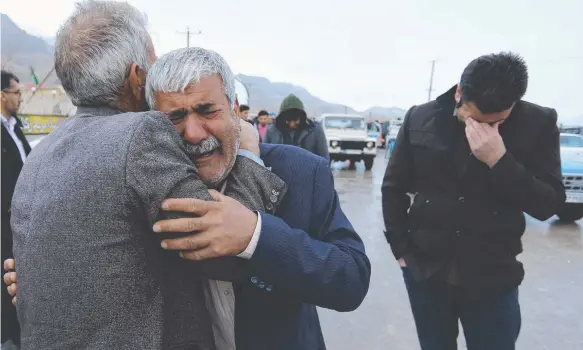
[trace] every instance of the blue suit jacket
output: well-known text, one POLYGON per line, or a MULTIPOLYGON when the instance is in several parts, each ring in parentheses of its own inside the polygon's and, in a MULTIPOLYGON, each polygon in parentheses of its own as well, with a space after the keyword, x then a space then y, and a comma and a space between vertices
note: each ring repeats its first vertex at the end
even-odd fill
POLYGON ((260 144, 261 156, 266 166, 288 184, 288 191, 274 216, 261 212, 262 221, 261 234, 255 251, 250 261, 250 274, 247 282, 235 284, 236 297, 235 326, 237 350, 319 350, 325 347, 317 313, 316 306, 342 311, 353 311, 360 305, 368 291, 371 269, 362 241, 341 209, 328 161, 300 148, 291 146, 260 144))

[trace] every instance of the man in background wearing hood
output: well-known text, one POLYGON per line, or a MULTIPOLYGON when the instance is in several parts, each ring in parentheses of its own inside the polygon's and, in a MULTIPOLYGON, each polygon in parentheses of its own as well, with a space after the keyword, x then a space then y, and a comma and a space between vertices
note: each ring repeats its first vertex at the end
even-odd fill
POLYGON ((291 94, 283 100, 280 109, 279 115, 276 117, 275 122, 267 131, 263 142, 274 144, 286 144, 300 147, 329 160, 328 145, 322 126, 308 119, 303 103, 297 96, 291 94))

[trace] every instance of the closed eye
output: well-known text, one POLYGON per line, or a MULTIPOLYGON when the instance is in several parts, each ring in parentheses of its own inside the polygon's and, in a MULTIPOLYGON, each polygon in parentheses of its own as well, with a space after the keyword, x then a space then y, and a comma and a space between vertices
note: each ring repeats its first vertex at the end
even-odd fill
POLYGON ((180 108, 172 111, 168 113, 168 117, 170 121, 176 124, 183 120, 188 114, 188 110, 184 108, 180 108))

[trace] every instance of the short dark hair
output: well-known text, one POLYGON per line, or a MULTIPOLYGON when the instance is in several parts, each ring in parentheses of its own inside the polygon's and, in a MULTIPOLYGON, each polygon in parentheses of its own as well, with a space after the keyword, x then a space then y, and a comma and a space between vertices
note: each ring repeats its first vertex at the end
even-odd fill
POLYGON ((0 90, 4 91, 10 87, 10 84, 11 80, 15 80, 18 84, 19 83, 19 79, 12 73, 4 70, 1 70, 1 86, 0 90))
POLYGON ((239 110, 240 112, 244 112, 249 110, 251 108, 247 105, 242 104, 241 106, 240 104, 239 110))
POLYGON ((260 112, 259 110, 258 117, 263 116, 269 116, 269 113, 265 110, 261 110, 260 112))
POLYGON ((528 70, 525 62, 523 58, 517 54, 510 52, 501 52, 503 53, 485 55, 474 59, 464 70, 460 80, 461 102, 473 102, 482 113, 496 113, 509 109, 512 105, 523 97, 526 92, 528 83, 528 70))

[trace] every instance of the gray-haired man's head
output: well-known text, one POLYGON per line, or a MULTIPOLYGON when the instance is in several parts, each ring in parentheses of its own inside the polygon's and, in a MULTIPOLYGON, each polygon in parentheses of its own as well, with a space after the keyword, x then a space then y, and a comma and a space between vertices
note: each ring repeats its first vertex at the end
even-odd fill
POLYGON ((150 68, 146 81, 146 97, 151 108, 166 113, 187 143, 187 148, 202 180, 211 185, 216 185, 224 180, 234 165, 239 145, 240 127, 235 111, 238 107, 235 96, 235 77, 225 60, 215 52, 199 48, 185 48, 172 51, 160 57, 150 68))
POLYGON ((121 2, 87 0, 77 3, 75 12, 68 18, 58 31, 55 46, 55 70, 65 90, 76 106, 109 106, 125 111, 137 111, 147 109, 143 89, 148 68, 156 59, 155 52, 149 35, 146 29, 147 19, 145 15, 127 3, 121 2))

